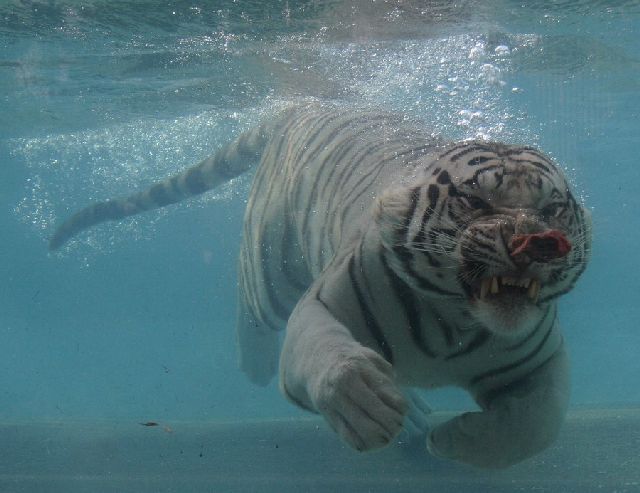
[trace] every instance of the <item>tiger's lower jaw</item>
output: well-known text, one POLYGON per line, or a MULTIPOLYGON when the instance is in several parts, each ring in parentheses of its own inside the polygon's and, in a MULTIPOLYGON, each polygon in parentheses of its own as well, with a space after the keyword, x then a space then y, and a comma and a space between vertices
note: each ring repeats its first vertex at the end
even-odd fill
POLYGON ((515 288, 505 288, 497 293, 490 293, 484 297, 475 296, 471 299, 472 313, 475 319, 481 322, 484 326, 497 335, 509 337, 517 337, 527 333, 534 327, 542 312, 537 303, 537 292, 535 300, 529 295, 527 289, 515 288))

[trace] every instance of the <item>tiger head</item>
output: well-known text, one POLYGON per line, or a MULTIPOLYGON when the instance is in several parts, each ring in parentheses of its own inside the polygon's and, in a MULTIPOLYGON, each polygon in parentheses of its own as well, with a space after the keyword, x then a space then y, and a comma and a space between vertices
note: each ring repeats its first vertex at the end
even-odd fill
POLYGON ((377 201, 376 217, 384 248, 386 260, 395 273, 414 289, 428 298, 456 299, 466 305, 465 309, 476 321, 496 334, 515 335, 531 330, 545 313, 548 304, 570 290, 586 267, 591 245, 590 214, 575 199, 561 170, 536 149, 489 142, 472 141, 451 146, 424 167, 422 173, 403 186, 386 190, 377 201))

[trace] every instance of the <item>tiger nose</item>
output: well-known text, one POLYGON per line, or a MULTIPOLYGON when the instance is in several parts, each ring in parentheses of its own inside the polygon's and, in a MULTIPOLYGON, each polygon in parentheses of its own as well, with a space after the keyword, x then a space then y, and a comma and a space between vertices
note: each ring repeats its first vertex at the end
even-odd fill
POLYGON ((564 238, 557 240, 546 235, 547 228, 539 219, 535 211, 521 209, 511 216, 515 219, 510 224, 509 231, 503 230, 503 234, 509 250, 509 255, 514 263, 521 268, 525 268, 534 261, 543 262, 566 255, 567 242, 564 238))
POLYGON ((515 263, 521 265, 532 261, 545 262, 566 256, 571 251, 571 244, 562 231, 550 229, 540 233, 530 234, 519 234, 513 235, 508 245, 511 257, 515 263))

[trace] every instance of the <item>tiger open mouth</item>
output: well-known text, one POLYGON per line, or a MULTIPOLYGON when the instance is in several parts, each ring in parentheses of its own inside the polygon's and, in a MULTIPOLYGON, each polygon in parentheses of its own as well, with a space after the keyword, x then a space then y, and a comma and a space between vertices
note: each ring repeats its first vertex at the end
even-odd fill
POLYGON ((490 300, 495 297, 507 295, 516 296, 525 296, 534 303, 536 303, 540 292, 541 284, 539 280, 534 278, 525 278, 506 276, 493 276, 482 279, 476 286, 474 292, 475 297, 480 300, 490 300))

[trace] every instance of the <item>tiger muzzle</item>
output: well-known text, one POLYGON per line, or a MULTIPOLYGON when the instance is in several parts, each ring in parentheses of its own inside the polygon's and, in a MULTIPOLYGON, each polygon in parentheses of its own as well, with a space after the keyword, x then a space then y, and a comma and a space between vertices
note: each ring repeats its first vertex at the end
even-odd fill
POLYGON ((571 250, 571 243, 561 231, 557 230, 548 230, 543 232, 531 234, 513 234, 508 245, 510 251, 510 255, 516 263, 525 263, 533 261, 541 262, 545 262, 566 256, 571 250))

